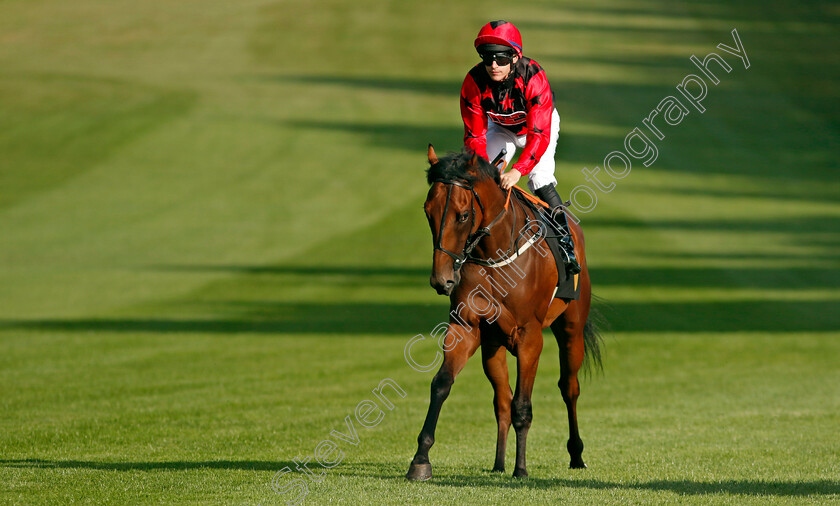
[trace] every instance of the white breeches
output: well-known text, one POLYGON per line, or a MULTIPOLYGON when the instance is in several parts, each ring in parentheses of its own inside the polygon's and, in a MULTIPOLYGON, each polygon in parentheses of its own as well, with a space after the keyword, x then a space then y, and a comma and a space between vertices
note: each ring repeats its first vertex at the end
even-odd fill
MULTIPOLYGON (((539 161, 534 168, 528 175, 529 179, 528 185, 532 193, 538 188, 551 184, 556 186, 557 182, 554 174, 555 170, 555 163, 554 159, 559 132, 559 114, 555 108, 552 113, 551 126, 549 145, 539 161)), ((505 158, 506 166, 510 166, 517 147, 522 149, 526 143, 526 135, 517 136, 508 130, 488 120, 487 141, 487 156, 492 161, 501 151, 504 147, 507 151, 505 158)))

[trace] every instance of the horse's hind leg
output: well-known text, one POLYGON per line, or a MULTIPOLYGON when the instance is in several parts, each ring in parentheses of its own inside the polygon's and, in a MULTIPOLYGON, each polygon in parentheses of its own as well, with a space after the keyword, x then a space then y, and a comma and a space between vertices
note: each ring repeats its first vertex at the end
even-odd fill
POLYGON ((567 408, 569 427, 569 438, 567 444, 567 448, 571 458, 570 468, 585 468, 586 466, 582 458, 582 453, 584 446, 579 434, 576 410, 576 403, 580 393, 578 374, 584 359, 584 343, 583 334, 584 322, 567 320, 567 315, 574 312, 568 310, 551 324, 551 329, 557 340, 559 347, 559 357, 561 369, 561 376, 558 384, 567 408))
POLYGON ((513 395, 510 388, 505 348, 497 344, 482 344, 482 357, 485 374, 492 384, 494 391, 494 409, 498 427, 495 460, 493 468, 493 472, 505 472, 505 455, 508 432, 511 424, 511 403, 513 395))

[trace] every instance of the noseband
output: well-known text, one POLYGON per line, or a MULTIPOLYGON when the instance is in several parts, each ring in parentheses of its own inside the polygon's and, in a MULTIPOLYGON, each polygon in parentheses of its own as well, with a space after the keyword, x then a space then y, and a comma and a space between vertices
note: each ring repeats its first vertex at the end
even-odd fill
POLYGON ((443 212, 441 219, 437 242, 434 249, 444 252, 452 258, 454 262, 453 268, 456 273, 470 258, 470 255, 484 237, 490 235, 490 230, 501 218, 505 213, 504 208, 487 226, 478 228, 468 236, 461 255, 445 249, 442 245, 443 232, 445 224, 453 186, 457 186, 468 190, 472 193, 470 219, 470 231, 475 225, 475 203, 477 203, 484 217, 485 210, 480 198, 473 185, 469 185, 464 182, 457 180, 437 179, 432 182, 438 182, 447 186, 447 196, 443 212))

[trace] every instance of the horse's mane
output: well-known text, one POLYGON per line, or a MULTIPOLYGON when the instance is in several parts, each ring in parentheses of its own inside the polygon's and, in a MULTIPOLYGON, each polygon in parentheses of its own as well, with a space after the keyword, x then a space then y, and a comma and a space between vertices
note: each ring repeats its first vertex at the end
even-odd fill
POLYGON ((499 170, 479 155, 475 167, 476 174, 468 172, 467 168, 474 155, 472 151, 464 150, 459 153, 451 152, 444 156, 439 158, 438 162, 430 167, 427 171, 427 181, 430 185, 437 180, 461 180, 471 185, 482 179, 489 178, 500 184, 500 177, 499 170))

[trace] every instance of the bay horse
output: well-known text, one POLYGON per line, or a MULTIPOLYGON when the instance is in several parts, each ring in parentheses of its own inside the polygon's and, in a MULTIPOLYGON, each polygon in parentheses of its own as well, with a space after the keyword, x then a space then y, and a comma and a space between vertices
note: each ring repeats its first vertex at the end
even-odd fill
POLYGON ((431 383, 431 397, 427 415, 418 439, 418 448, 406 476, 407 480, 422 481, 432 477, 429 456, 441 407, 448 396, 456 377, 480 345, 485 374, 493 386, 497 434, 496 452, 493 471, 504 472, 507 436, 511 423, 516 432, 516 459, 513 477, 526 477, 526 439, 532 420, 531 395, 543 342, 542 329, 550 327, 558 343, 561 374, 558 384, 567 408, 569 427, 568 449, 571 468, 586 468, 582 458, 583 444, 578 431, 576 404, 580 391, 578 376, 585 358, 600 367, 599 333, 589 318, 591 290, 581 229, 574 220, 568 219, 578 261, 582 269, 577 280, 580 284, 579 299, 573 300, 554 298, 559 272, 547 246, 538 251, 542 238, 537 238, 530 249, 524 248, 524 239, 516 234, 538 218, 533 211, 501 189, 499 169, 479 156, 466 152, 448 155, 439 159, 429 144, 427 178, 430 188, 424 207, 435 245, 430 283, 437 293, 450 296, 450 321, 442 346, 445 358, 431 383), (511 392, 506 359, 507 350, 517 358, 516 392, 511 392))

